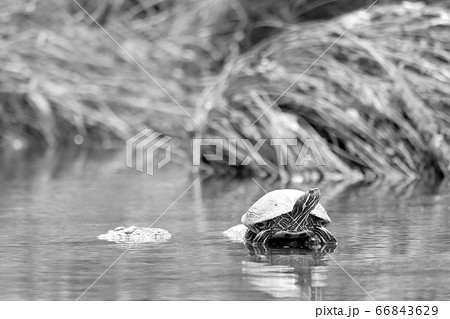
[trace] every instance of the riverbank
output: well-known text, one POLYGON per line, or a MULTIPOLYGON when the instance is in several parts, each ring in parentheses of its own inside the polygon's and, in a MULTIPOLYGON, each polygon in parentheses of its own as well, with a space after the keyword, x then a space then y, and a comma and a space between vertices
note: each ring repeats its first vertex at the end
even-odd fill
MULTIPOLYGON (((292 150, 286 165, 282 165, 277 146, 265 144, 258 152, 268 165, 262 166, 255 161, 243 168, 259 175, 291 175, 314 171, 322 176, 335 175, 358 178, 373 176, 415 179, 423 177, 432 180, 448 175, 450 164, 448 156, 450 150, 450 12, 415 4, 375 7, 361 18, 360 11, 328 21, 317 21, 288 26, 279 34, 261 43, 251 51, 229 62, 215 84, 205 90, 197 112, 202 115, 203 136, 248 139, 255 145, 258 139, 281 138, 298 140, 298 146, 284 145, 292 150), (314 140, 326 165, 296 166, 295 162, 304 141, 310 138, 314 140), (337 37, 359 19, 357 23, 336 42, 337 37), (315 60, 325 51, 321 59, 315 60)), ((239 143, 225 151, 242 162, 247 154, 245 146, 239 143)), ((222 165, 228 170, 230 166, 222 165)))
MULTIPOLYGON (((225 163, 207 163, 215 173, 247 174, 277 177, 297 175, 354 177, 387 176, 412 179, 422 177, 432 180, 448 175, 450 168, 448 157, 450 141, 449 86, 450 75, 449 10, 411 4, 375 7, 327 52, 273 107, 265 111, 339 36, 358 16, 359 12, 325 21, 310 20, 318 18, 332 18, 331 12, 343 12, 337 8, 295 4, 288 10, 275 11, 268 0, 255 7, 250 1, 190 1, 174 4, 168 0, 144 9, 132 1, 118 1, 114 6, 79 2, 123 48, 118 45, 76 5, 69 6, 53 0, 37 5, 27 1, 8 1, 0 17, 2 49, 0 55, 0 147, 19 149, 80 145, 105 148, 121 146, 124 141, 145 126, 182 140, 193 136, 249 139, 254 144, 256 138, 295 138, 301 142, 308 138, 313 138, 326 162, 326 166, 298 167, 293 164, 281 165, 273 147, 264 148, 259 152, 270 165, 229 166, 225 163), (198 127, 188 114, 200 122, 198 127)), ((243 159, 243 149, 237 149, 238 162, 243 159)), ((350 9, 367 6, 363 0, 350 9)))

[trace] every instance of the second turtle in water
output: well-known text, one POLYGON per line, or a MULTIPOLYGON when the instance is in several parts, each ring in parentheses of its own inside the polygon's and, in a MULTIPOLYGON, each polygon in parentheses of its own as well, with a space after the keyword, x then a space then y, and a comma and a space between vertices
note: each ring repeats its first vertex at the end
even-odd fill
POLYGON ((324 208, 319 202, 321 195, 319 189, 315 188, 305 193, 301 191, 292 189, 276 190, 268 193, 254 203, 242 217, 241 221, 248 228, 245 237, 245 241, 255 244, 266 244, 270 240, 276 239, 281 240, 292 239, 303 240, 310 245, 323 245, 328 243, 337 244, 336 238, 325 228, 331 221, 324 208))

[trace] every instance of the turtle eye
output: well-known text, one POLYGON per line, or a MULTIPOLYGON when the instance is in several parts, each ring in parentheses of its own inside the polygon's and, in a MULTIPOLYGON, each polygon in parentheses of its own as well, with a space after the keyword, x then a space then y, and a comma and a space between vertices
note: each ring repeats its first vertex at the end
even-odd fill
POLYGON ((259 229, 263 228, 265 224, 264 222, 258 222, 260 223, 256 223, 255 226, 259 229))

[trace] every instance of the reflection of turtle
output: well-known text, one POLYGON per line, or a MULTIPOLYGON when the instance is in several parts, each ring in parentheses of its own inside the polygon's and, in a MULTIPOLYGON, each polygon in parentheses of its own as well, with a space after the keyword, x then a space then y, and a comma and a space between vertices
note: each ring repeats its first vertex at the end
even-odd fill
POLYGON ((276 190, 266 194, 251 206, 247 212, 242 217, 242 223, 248 228, 245 235, 245 241, 255 244, 266 244, 269 240, 273 241, 291 239, 295 241, 303 241, 307 242, 307 246, 314 246, 337 242, 336 238, 325 228, 331 221, 324 208, 318 203, 321 197, 319 189, 315 188, 305 193, 301 191, 292 189, 276 190))
POLYGON ((323 251, 319 252, 310 250, 294 249, 276 249, 268 247, 264 251, 260 250, 266 246, 258 246, 246 245, 249 250, 249 257, 242 261, 242 271, 244 281, 250 283, 255 290, 262 291, 276 298, 298 300, 322 300, 323 296, 323 288, 328 285, 328 266, 329 258, 326 252, 323 251))

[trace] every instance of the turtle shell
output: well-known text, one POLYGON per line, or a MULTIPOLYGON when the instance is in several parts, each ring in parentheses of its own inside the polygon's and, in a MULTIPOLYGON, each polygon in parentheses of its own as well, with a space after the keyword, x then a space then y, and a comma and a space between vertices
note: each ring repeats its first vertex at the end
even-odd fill
MULTIPOLYGON (((241 222, 246 226, 251 225, 271 219, 291 211, 297 199, 305 193, 301 191, 293 189, 285 189, 281 190, 275 190, 268 193, 255 202, 241 218, 241 222)), ((330 223, 332 221, 327 214, 325 208, 319 203, 310 214, 324 221, 324 226, 330 223)))

